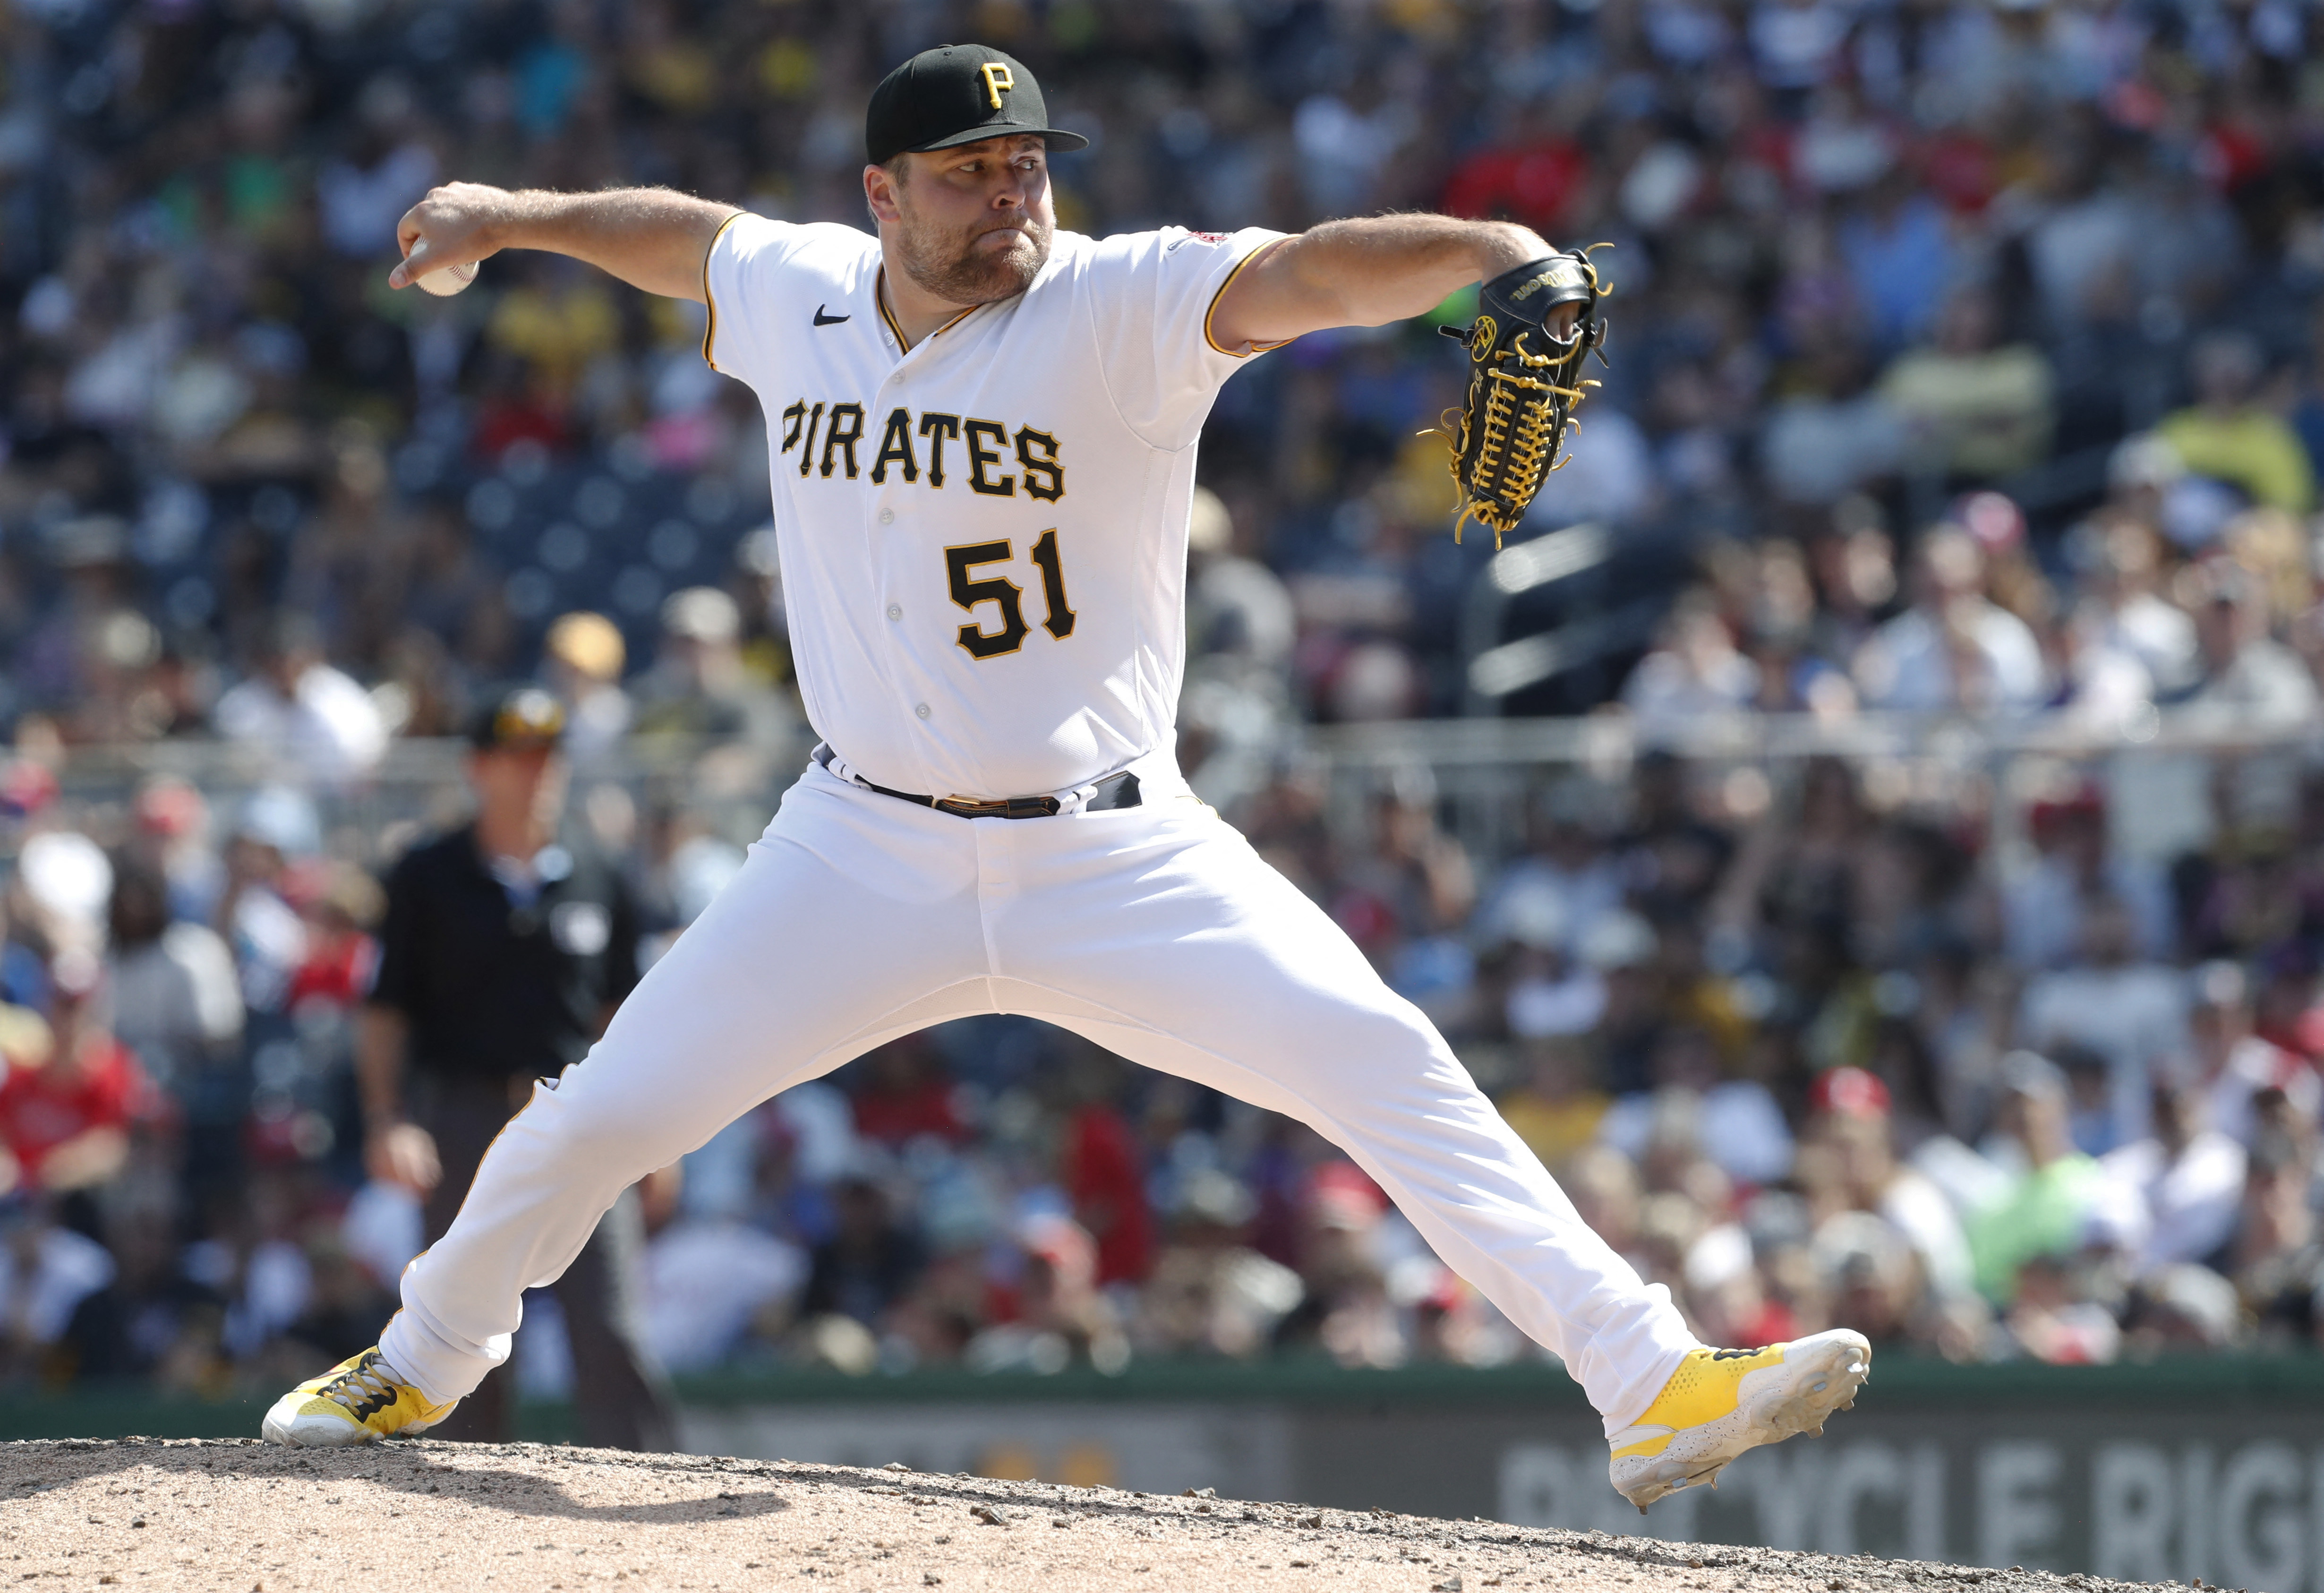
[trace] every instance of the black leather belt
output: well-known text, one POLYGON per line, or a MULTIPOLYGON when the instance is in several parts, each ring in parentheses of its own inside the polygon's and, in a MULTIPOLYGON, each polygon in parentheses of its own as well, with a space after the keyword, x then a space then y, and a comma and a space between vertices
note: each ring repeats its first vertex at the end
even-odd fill
MULTIPOLYGON (((995 817, 1014 820, 1057 815, 1064 809, 1060 799, 1053 796, 1000 798, 975 798, 957 795, 942 798, 899 791, 879 786, 858 775, 853 777, 856 783, 878 794, 964 818, 995 817)), ((1142 806, 1140 785, 1136 774, 1125 769, 1099 781, 1081 810, 1092 812, 1133 808, 1142 806)), ((816 746, 813 754, 816 762, 828 769, 835 757, 827 743, 816 746)))

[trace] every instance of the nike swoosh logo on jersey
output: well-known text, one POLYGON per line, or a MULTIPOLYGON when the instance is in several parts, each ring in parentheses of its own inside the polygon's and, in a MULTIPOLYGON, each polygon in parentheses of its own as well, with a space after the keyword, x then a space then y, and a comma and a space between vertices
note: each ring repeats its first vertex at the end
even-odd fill
POLYGON ((825 306, 819 304, 813 323, 816 327, 820 327, 844 322, 852 318, 851 315, 830 316, 825 313, 825 306))

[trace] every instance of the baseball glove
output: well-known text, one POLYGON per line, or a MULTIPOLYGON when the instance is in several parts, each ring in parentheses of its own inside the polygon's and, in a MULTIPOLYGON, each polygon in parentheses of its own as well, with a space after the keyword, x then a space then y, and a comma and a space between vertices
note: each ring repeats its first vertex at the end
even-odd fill
POLYGON ((1554 253, 1508 271, 1481 286, 1478 318, 1470 328, 1439 327, 1443 335, 1465 340, 1470 356, 1469 383, 1462 408, 1445 410, 1441 426, 1453 446, 1451 471, 1462 502, 1453 529, 1456 543, 1465 520, 1473 518, 1494 529, 1497 549, 1506 533, 1514 530, 1548 474, 1567 461, 1561 456, 1572 410, 1597 383, 1581 376, 1584 355, 1596 349, 1602 365, 1605 324, 1597 308, 1605 292, 1586 250, 1554 253), (1554 309, 1570 302, 1582 307, 1572 331, 1561 339, 1548 326, 1554 309))

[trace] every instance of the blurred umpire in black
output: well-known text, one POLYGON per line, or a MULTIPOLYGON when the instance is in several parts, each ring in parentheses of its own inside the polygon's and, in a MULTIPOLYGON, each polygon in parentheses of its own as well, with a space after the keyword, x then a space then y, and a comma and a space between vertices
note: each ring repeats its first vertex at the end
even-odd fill
MULTIPOLYGON (((627 884, 605 860, 568 851, 558 841, 567 787, 563 708, 549 693, 526 686, 498 696, 474 721, 465 768, 476 807, 471 823, 407 853, 389 876, 379 974, 357 1032, 369 1171, 422 1195, 429 1243, 450 1227, 489 1144, 528 1097, 532 1081, 580 1061, 637 980, 638 918, 627 884)), ((555 1287, 571 1343, 581 1443, 640 1450, 672 1450, 676 1435, 664 1379, 643 1344, 639 1273, 644 1234, 639 1191, 632 1189, 610 1211, 555 1287)), ((504 1442, 514 1438, 509 1373, 493 1375, 429 1437, 504 1442)))

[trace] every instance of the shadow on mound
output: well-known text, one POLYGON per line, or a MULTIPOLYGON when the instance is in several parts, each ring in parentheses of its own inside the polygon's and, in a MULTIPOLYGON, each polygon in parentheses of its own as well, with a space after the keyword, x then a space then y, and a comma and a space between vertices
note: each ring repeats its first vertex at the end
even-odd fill
POLYGON ((143 1467, 170 1476, 315 1484, 359 1480, 430 1502, 463 1501, 514 1515, 584 1523, 662 1525, 772 1515, 791 1508, 768 1475, 690 1455, 644 1455, 541 1445, 468 1445, 421 1440, 396 1441, 346 1450, 292 1449, 253 1441, 167 1441, 134 1438, 115 1441, 73 1440, 0 1444, 0 1503, 143 1467), (675 1479, 721 1484, 715 1496, 596 1506, 575 1498, 560 1484, 555 1470, 610 1468, 653 1471, 675 1479), (475 1464, 478 1458, 521 1459, 524 1469, 475 1464))

